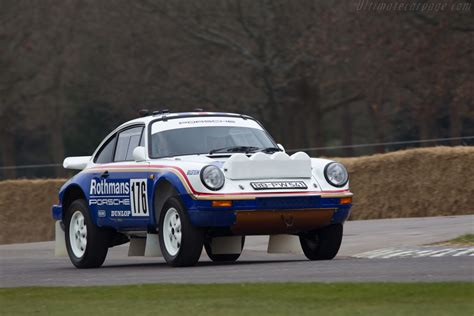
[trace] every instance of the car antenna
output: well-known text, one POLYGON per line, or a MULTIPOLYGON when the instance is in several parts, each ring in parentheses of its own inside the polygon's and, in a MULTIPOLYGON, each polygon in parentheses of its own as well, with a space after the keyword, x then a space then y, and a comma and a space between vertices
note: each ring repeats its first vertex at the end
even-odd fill
POLYGON ((196 112, 203 112, 205 111, 201 108, 194 108, 193 111, 196 112))

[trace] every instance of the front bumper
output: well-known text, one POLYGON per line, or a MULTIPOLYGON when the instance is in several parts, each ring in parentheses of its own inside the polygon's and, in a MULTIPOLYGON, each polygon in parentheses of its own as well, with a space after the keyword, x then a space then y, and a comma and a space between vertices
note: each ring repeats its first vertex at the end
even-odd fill
POLYGON ((195 200, 188 196, 183 196, 182 198, 187 207, 192 224, 199 227, 226 227, 236 234, 257 234, 295 233, 317 229, 331 224, 342 223, 349 217, 352 204, 341 204, 341 198, 333 197, 328 198, 315 195, 315 196, 281 197, 264 197, 247 200, 232 200, 232 207, 212 207, 212 200, 195 200))
POLYGON ((62 220, 62 205, 53 205, 52 208, 52 215, 53 219, 57 221, 58 220, 62 220))

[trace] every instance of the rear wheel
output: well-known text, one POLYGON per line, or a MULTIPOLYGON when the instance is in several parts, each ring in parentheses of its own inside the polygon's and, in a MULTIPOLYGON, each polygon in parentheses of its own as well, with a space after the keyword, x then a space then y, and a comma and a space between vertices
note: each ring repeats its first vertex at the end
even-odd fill
POLYGON ((339 250, 342 240, 343 232, 343 228, 342 224, 335 224, 316 231, 304 233, 299 236, 301 245, 304 253, 307 258, 311 260, 330 260, 334 258, 337 254, 339 250))
POLYGON ((159 229, 159 237, 161 251, 167 263, 172 266, 179 267, 195 265, 199 260, 202 250, 204 239, 204 232, 200 229, 192 225, 189 219, 186 211, 180 202, 177 198, 171 197, 165 204, 160 216, 159 229))
POLYGON ((108 251, 108 247, 111 237, 111 232, 107 230, 97 227, 92 221, 89 213, 89 209, 85 200, 80 199, 73 202, 68 209, 65 220, 65 229, 66 245, 69 257, 72 263, 78 268, 96 268, 101 266, 105 260, 108 251))
POLYGON ((232 254, 212 254, 212 239, 210 238, 206 239, 205 243, 204 244, 206 252, 209 258, 214 262, 234 262, 240 257, 245 241, 245 236, 242 236, 241 243, 241 251, 240 253, 232 254))

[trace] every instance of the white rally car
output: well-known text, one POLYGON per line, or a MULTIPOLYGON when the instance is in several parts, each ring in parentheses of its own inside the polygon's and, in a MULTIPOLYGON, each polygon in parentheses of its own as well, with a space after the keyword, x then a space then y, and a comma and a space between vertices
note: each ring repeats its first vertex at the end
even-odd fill
POLYGON ((344 221, 349 217, 353 194, 349 191, 347 170, 341 164, 329 160, 313 158, 302 152, 287 155, 281 145, 277 144, 258 121, 249 116, 237 114, 204 112, 172 113, 157 111, 122 124, 104 139, 92 156, 70 157, 64 160, 64 168, 82 170, 63 185, 59 193, 59 203, 51 208, 56 225, 56 255, 67 254, 77 268, 99 267, 103 264, 109 248, 130 241, 129 255, 162 256, 171 266, 188 266, 196 264, 204 247, 212 261, 236 261, 240 255, 247 235, 269 235, 268 252, 294 252, 301 249, 309 260, 325 260, 335 258, 342 240, 344 221))

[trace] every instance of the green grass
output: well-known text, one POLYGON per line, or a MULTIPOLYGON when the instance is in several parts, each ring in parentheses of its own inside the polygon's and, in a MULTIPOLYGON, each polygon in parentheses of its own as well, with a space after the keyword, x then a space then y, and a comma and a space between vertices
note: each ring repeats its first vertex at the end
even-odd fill
POLYGON ((454 245, 473 246, 474 244, 474 234, 465 234, 451 240, 436 243, 436 245, 454 245))
POLYGON ((40 287, 0 289, 0 315, 83 315, 87 316, 106 315, 177 315, 183 316, 200 315, 362 315, 474 315, 474 283, 389 283, 333 284, 307 283, 301 284, 290 283, 284 284, 160 285, 146 285, 91 287, 40 287))

